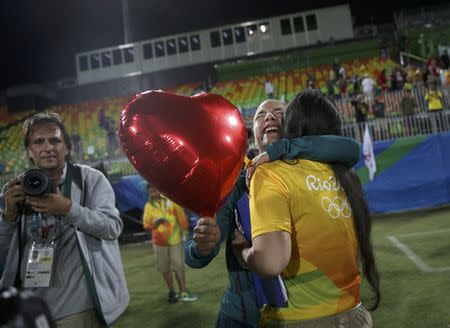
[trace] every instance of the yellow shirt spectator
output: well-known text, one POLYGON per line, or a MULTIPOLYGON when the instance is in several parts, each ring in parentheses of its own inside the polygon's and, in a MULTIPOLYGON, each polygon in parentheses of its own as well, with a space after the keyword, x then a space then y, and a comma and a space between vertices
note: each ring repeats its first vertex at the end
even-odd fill
POLYGON ((161 195, 159 199, 154 200, 150 200, 146 204, 144 209, 143 220, 144 228, 152 232, 152 243, 159 246, 172 246, 182 242, 182 230, 188 230, 188 220, 183 208, 161 195))
POLYGON ((426 93, 425 98, 428 104, 428 107, 429 111, 443 110, 442 99, 442 93, 439 91, 435 89, 431 89, 426 93))

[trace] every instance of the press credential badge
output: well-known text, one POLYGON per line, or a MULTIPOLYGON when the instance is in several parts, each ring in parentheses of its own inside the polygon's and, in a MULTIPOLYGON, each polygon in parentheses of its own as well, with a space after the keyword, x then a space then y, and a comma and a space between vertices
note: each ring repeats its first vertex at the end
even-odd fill
POLYGON ((33 244, 29 252, 28 260, 26 270, 24 285, 25 288, 36 287, 49 287, 50 285, 54 255, 55 246, 53 243, 49 245, 45 245, 33 244))

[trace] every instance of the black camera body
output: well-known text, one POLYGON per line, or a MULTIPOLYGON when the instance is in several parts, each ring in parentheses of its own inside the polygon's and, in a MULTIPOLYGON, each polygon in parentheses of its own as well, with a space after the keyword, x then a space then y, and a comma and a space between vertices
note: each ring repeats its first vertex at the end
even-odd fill
POLYGON ((52 319, 48 305, 43 299, 37 296, 31 291, 26 289, 21 291, 13 287, 0 289, 0 327, 9 328, 33 328, 44 327, 55 328, 56 326, 52 319))
POLYGON ((21 185, 22 189, 26 195, 35 196, 39 196, 48 193, 56 193, 57 189, 56 183, 55 183, 54 179, 46 175, 45 171, 38 169, 30 169, 23 173, 21 181, 21 185))

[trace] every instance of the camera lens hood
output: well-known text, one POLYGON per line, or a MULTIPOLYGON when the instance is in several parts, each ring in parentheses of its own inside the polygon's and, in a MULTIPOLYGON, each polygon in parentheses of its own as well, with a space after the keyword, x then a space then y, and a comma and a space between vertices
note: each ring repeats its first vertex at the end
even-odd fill
POLYGON ((22 188, 25 194, 32 196, 37 196, 47 192, 48 190, 49 179, 47 175, 41 170, 37 169, 32 169, 25 172, 23 177, 21 183, 22 188))

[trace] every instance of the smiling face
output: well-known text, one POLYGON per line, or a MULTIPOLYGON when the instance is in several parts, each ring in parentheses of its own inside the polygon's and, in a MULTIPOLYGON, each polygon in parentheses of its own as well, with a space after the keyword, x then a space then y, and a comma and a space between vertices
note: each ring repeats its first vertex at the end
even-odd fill
POLYGON ((281 101, 269 99, 262 103, 255 112, 253 129, 256 147, 263 152, 266 146, 280 139, 282 135, 282 127, 285 107, 287 106, 281 101))
POLYGON ((64 139, 62 131, 56 124, 50 123, 43 123, 34 127, 30 135, 30 141, 27 150, 27 155, 36 166, 50 174, 57 172, 62 171, 65 165, 66 157, 69 152, 64 139))

